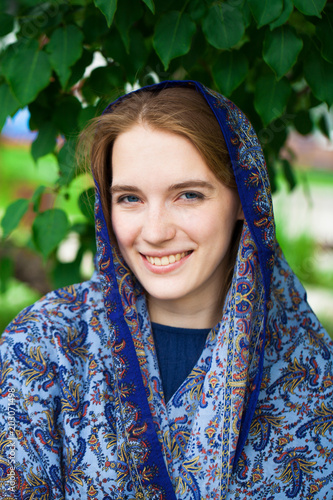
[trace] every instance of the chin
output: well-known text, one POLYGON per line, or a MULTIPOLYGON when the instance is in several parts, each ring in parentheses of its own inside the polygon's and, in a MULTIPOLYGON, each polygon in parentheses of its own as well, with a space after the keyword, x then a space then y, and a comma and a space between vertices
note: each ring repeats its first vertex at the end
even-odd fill
POLYGON ((180 300, 180 299, 185 296, 183 294, 179 294, 167 292, 163 293, 159 292, 155 293, 154 291, 153 293, 149 292, 146 288, 146 291, 147 295, 153 299, 161 301, 167 301, 180 300))
POLYGON ((152 287, 147 287, 143 286, 149 298, 150 297, 155 300, 168 301, 179 300, 186 296, 188 292, 184 290, 176 290, 174 289, 176 288, 171 286, 164 290, 160 287, 157 290, 152 287))

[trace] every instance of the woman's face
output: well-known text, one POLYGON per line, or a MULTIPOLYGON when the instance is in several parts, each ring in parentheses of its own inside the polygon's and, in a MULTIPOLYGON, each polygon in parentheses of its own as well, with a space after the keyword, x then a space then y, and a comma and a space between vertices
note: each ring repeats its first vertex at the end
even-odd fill
POLYGON ((148 125, 138 124, 119 135, 114 144, 112 158, 112 226, 121 252, 125 260, 152 300, 157 301, 182 302, 195 308, 209 301, 218 301, 224 277, 228 251, 236 221, 243 218, 240 200, 236 191, 223 185, 210 170, 194 145, 186 138, 170 132, 150 128, 148 125))

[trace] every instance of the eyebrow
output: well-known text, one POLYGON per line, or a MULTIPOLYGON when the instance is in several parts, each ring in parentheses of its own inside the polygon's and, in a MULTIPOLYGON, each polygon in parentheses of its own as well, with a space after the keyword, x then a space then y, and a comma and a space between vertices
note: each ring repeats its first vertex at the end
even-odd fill
MULTIPOLYGON (((168 191, 170 192, 179 189, 183 189, 196 187, 197 188, 205 188, 211 191, 215 190, 215 187, 210 183, 206 181, 200 180, 187 180, 187 181, 176 183, 169 186, 168 191)), ((111 185, 110 190, 111 195, 121 192, 138 192, 141 190, 135 186, 129 185, 111 185)))
POLYGON ((211 191, 215 190, 215 187, 210 183, 206 181, 200 180, 188 180, 183 182, 182 182, 171 185, 168 189, 168 191, 172 191, 178 189, 190 188, 194 187, 203 188, 209 189, 211 191))
POLYGON ((110 187, 110 191, 111 195, 112 195, 119 192, 130 192, 139 191, 139 190, 136 186, 126 185, 111 185, 110 187))

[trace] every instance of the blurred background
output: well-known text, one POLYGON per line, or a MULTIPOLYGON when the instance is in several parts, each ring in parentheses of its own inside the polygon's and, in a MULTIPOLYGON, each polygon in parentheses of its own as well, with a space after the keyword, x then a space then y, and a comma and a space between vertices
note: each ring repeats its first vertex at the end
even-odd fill
POLYGON ((0 136, 0 221, 4 216, 8 205, 16 200, 32 200, 36 192, 42 188, 42 198, 40 202, 41 213, 54 207, 66 211, 72 229, 66 236, 56 251, 56 255, 46 259, 37 253, 31 237, 31 228, 35 215, 31 205, 23 216, 17 228, 12 231, 10 237, 3 240, 0 249, 0 333, 21 309, 34 302, 51 290, 90 278, 94 268, 93 264, 94 246, 91 242, 93 234, 89 235, 89 248, 84 248, 84 255, 78 256, 79 246, 78 232, 81 226, 85 225, 88 217, 93 224, 93 202, 86 199, 82 201, 82 195, 94 185, 89 174, 84 173, 78 176, 65 191, 60 193, 53 189, 58 177, 58 164, 54 154, 48 154, 35 163, 31 155, 31 145, 37 134, 28 130, 29 111, 25 109, 18 112, 14 117, 7 120, 0 136), (80 256, 79 267, 72 264, 80 256))
POLYGON ((333 146, 331 141, 319 134, 302 136, 294 132, 289 135, 288 145, 295 155, 295 174, 298 182, 293 190, 289 191, 284 180, 279 178, 278 189, 273 195, 273 200, 278 240, 291 267, 306 288, 309 303, 333 339, 333 146))

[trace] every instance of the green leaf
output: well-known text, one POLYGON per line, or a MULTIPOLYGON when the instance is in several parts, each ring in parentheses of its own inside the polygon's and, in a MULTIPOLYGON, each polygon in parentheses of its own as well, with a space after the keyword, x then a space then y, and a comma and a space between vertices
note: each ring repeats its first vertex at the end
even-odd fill
POLYGON ((45 122, 50 121, 53 115, 58 96, 61 91, 61 88, 58 79, 54 79, 45 89, 40 92, 35 100, 29 104, 29 108, 30 116, 29 124, 30 130, 38 130, 42 128, 45 122))
POLYGON ((52 209, 44 211, 42 214, 37 215, 33 223, 33 235, 36 246, 41 252, 44 257, 47 257, 58 245, 66 235, 69 225, 66 213, 60 209, 52 209))
POLYGON ((288 20, 290 16, 293 11, 294 7, 292 0, 284 0, 284 3, 283 10, 280 16, 274 21, 270 24, 270 29, 272 30, 286 23, 288 20))
POLYGON ((318 126, 321 132, 329 139, 330 139, 331 131, 330 125, 327 120, 327 117, 324 115, 322 115, 319 120, 318 122, 318 126))
POLYGON ((25 199, 18 199, 12 203, 7 207, 6 211, 1 223, 3 230, 3 237, 6 238, 18 225, 20 221, 28 209, 29 205, 29 200, 25 199))
POLYGON ((41 199, 42 195, 44 192, 46 188, 45 186, 41 185, 42 186, 38 186, 31 199, 31 200, 33 204, 33 208, 34 212, 37 212, 39 210, 39 206, 41 199))
POLYGON ((71 73, 70 68, 81 56, 83 47, 83 34, 76 25, 68 25, 67 26, 61 27, 54 31, 47 46, 47 50, 50 55, 50 59, 53 68, 56 72, 63 88, 65 87, 71 73))
MULTIPOLYGON (((116 30, 112 30, 105 39, 104 37, 102 51, 105 56, 114 60, 116 64, 108 65, 111 69, 108 75, 108 79, 112 77, 112 82, 107 90, 101 93, 111 98, 114 97, 114 88, 120 90, 124 85, 124 70, 128 81, 133 84, 138 78, 138 72, 143 68, 147 61, 148 53, 147 45, 151 51, 151 43, 148 45, 146 40, 139 29, 135 27, 131 29, 130 38, 130 49, 128 55, 123 43, 119 39, 119 34, 116 30)), ((102 72, 98 72, 94 70, 91 75, 91 82, 87 82, 91 87, 94 92, 94 88, 98 95, 103 86, 105 89, 105 83, 101 81, 102 72), (93 82, 96 74, 97 80, 97 85, 93 82)))
MULTIPOLYGON (((115 65, 111 66, 99 67, 93 70, 87 82, 94 94, 98 96, 107 96, 111 93, 113 89, 121 85, 123 81, 123 76, 121 71, 119 67, 115 65)), ((118 37, 118 43, 120 42, 118 37)))
MULTIPOLYGON (((138 78, 138 72, 143 68, 147 61, 148 53, 147 45, 151 51, 151 43, 147 44, 147 40, 137 28, 133 27, 130 34, 130 47, 129 54, 127 53, 123 43, 119 39, 119 33, 115 30, 111 31, 104 40, 102 51, 105 56, 114 60, 116 64, 108 65, 111 69, 108 75, 108 79, 111 78, 112 82, 108 89, 103 91, 104 95, 113 98, 115 93, 115 89, 119 90, 124 87, 124 71, 126 76, 126 80, 133 84, 138 78)), ((105 84, 100 79, 102 72, 95 72, 95 69, 91 75, 91 86, 93 91, 98 89, 98 95, 105 84), (93 81, 96 75, 96 84, 93 81)), ((156 61, 157 57, 153 51, 156 61)), ((160 63, 155 62, 155 66, 160 63)))
POLYGON ((310 113, 306 110, 303 110, 298 112, 293 122, 296 129, 300 134, 305 135, 309 134, 312 132, 313 128, 313 124, 310 113))
POLYGON ((13 95, 10 90, 10 89, 6 83, 2 83, 4 84, 0 84, 0 131, 5 123, 8 116, 9 116, 16 112, 19 108, 19 103, 13 95))
POLYGON ((242 13, 236 8, 226 3, 219 2, 210 6, 209 10, 203 22, 202 28, 208 42, 217 49, 228 49, 236 45, 243 36, 245 29, 242 13))
MULTIPOLYGON (((7 46, 6 49, 1 52, 0 63, 1 75, 2 73, 5 77, 15 71, 15 63, 13 62, 13 58, 20 48, 22 46, 28 48, 29 44, 21 42, 14 43, 7 46)), ((31 44, 37 43, 34 40, 31 44)))
POLYGON ((66 142, 60 150, 57 157, 59 168, 60 173, 60 177, 58 183, 63 186, 69 184, 74 177, 76 173, 76 159, 75 152, 76 140, 70 140, 66 142))
POLYGON ((131 0, 130 7, 128 3, 123 0, 119 5, 115 18, 115 23, 126 49, 126 51, 129 55, 130 47, 130 36, 129 32, 134 23, 135 23, 142 17, 143 11, 141 4, 136 1, 131 0))
POLYGON ((278 80, 287 73, 296 62, 298 56, 303 46, 302 40, 297 36, 292 28, 287 25, 275 29, 274 31, 267 31, 264 42, 263 53, 263 58, 275 73, 278 80))
POLYGON ((155 8, 154 1, 152 0, 143 0, 143 1, 147 6, 154 15, 155 13, 155 8))
POLYGON ((10 257, 6 256, 3 256, 0 261, 0 294, 1 294, 5 293, 8 288, 8 284, 10 279, 13 275, 14 267, 13 261, 10 257))
POLYGON ((255 108, 259 115, 260 115, 265 126, 275 119, 282 115, 287 103, 289 97, 291 93, 291 87, 289 82, 286 78, 282 78, 280 81, 276 81, 275 76, 272 74, 260 76, 256 82, 255 97, 254 102, 255 108))
POLYGON ((142 34, 139 30, 135 28, 131 30, 130 39, 130 52, 122 62, 124 67, 126 71, 126 74, 130 82, 133 83, 137 80, 138 71, 140 71, 144 66, 147 60, 148 55, 148 51, 146 45, 145 40, 142 34))
POLYGON ((2 37, 12 32, 14 27, 14 17, 8 14, 4 13, 0 13, 0 37, 2 37))
POLYGON ((292 190, 296 185, 296 180, 290 163, 287 159, 283 159, 282 162, 282 167, 285 179, 286 179, 289 185, 289 189, 292 190))
POLYGON ((78 201, 79 208, 82 213, 90 222, 94 223, 94 210, 95 192, 94 188, 91 187, 80 194, 78 201))
POLYGON ((248 71, 248 61, 244 54, 235 50, 228 52, 224 52, 218 56, 213 66, 212 71, 214 79, 219 89, 224 95, 229 96, 239 86, 246 76, 248 71))
POLYGON ((36 0, 31 2, 31 6, 24 6, 22 9, 22 4, 27 3, 20 0, 19 4, 21 8, 16 14, 19 27, 18 37, 33 38, 46 41, 46 36, 44 39, 43 35, 45 34, 49 35, 55 29, 64 22, 64 19, 68 10, 73 7, 67 2, 57 2, 53 0, 49 1, 40 1, 36 0))
POLYGON ((75 97, 71 95, 64 95, 57 101, 55 107, 52 118, 54 123, 65 136, 68 137, 78 132, 78 120, 81 109, 81 104, 79 100, 75 97))
POLYGON ((320 14, 324 7, 326 3, 326 0, 293 0, 294 6, 301 12, 306 15, 311 16, 316 16, 320 18, 321 16, 320 14))
MULTIPOLYGON (((207 50, 211 51, 211 47, 207 43, 202 30, 197 30, 191 41, 191 48, 189 52, 181 58, 181 65, 192 80, 193 76, 193 69, 195 72, 198 68, 198 61, 204 61, 207 54, 207 50)), ((209 85, 212 86, 211 74, 210 77, 209 85)), ((218 54, 216 52, 214 59, 215 60, 218 54)), ((145 79, 149 78, 148 74, 145 79)), ((213 61, 209 64, 212 65, 213 61)), ((199 79, 202 83, 204 82, 199 79)))
POLYGON ((38 93, 49 84, 52 70, 47 54, 39 49, 39 43, 35 40, 29 40, 29 43, 21 43, 13 44, 8 51, 2 65, 4 75, 9 83, 14 94, 22 107, 34 100, 38 93))
POLYGON ((316 25, 316 35, 321 43, 321 54, 328 62, 333 63, 333 24, 332 19, 327 14, 323 14, 323 19, 319 21, 316 25))
POLYGON ((117 8, 117 0, 94 0, 94 4, 98 7, 105 17, 108 25, 108 27, 110 27, 113 21, 114 16, 117 8))
POLYGON ((192 37, 197 27, 188 14, 176 11, 172 11, 162 16, 156 26, 153 41, 154 48, 164 65, 164 69, 167 69, 171 60, 179 56, 186 54, 190 49, 192 37))
POLYGON ((90 223, 88 222, 86 223, 77 223, 70 227, 71 232, 76 232, 80 236, 80 240, 84 249, 91 251, 94 255, 96 252, 95 229, 95 225, 94 222, 90 223))
POLYGON ((55 145, 56 145, 57 129, 52 122, 46 122, 40 130, 36 139, 32 144, 31 149, 31 153, 33 158, 35 162, 40 158, 54 151, 55 145))
POLYGON ((247 0, 253 15, 256 21, 259 28, 265 25, 270 23, 278 18, 281 14, 283 10, 283 0, 247 0))
POLYGON ((119 32, 111 29, 108 35, 104 38, 103 42, 102 51, 105 56, 106 57, 110 58, 120 65, 128 56, 125 49, 124 45, 119 39, 119 32))
POLYGON ((50 116, 52 113, 52 109, 47 108, 39 104, 38 99, 37 99, 28 105, 29 110, 30 114, 29 122, 29 126, 30 130, 38 130, 42 128, 45 122, 49 121, 50 116))
POLYGON ((244 0, 246 2, 241 5, 241 6, 237 7, 241 10, 243 17, 245 28, 248 28, 253 22, 253 18, 252 13, 250 7, 246 1, 244 0))
POLYGON ((67 83, 67 88, 70 88, 82 78, 87 67, 92 63, 93 59, 93 53, 83 48, 83 52, 81 57, 71 68, 71 75, 67 83))
POLYGON ((93 119, 96 115, 97 111, 95 107, 91 106, 87 106, 87 107, 81 109, 78 122, 79 124, 79 128, 82 129, 86 126, 89 120, 93 119))
POLYGON ((207 5, 201 0, 191 0, 190 2, 189 9, 189 13, 191 17, 192 20, 196 22, 203 18, 207 10, 207 5))
POLYGON ((320 53, 317 50, 313 49, 307 56, 304 62, 304 75, 315 97, 321 101, 326 102, 330 107, 333 103, 333 65, 329 63, 321 57, 320 53))
POLYGON ((76 259, 72 262, 67 262, 65 263, 61 262, 57 262, 52 272, 52 280, 54 289, 62 288, 66 286, 72 285, 74 283, 78 283, 82 280, 80 272, 80 268, 81 260, 76 259))
MULTIPOLYGON (((260 130, 258 137, 261 145, 270 149, 270 155, 272 150, 276 157, 285 143, 287 139, 287 128, 290 124, 290 116, 291 118, 295 115, 289 115, 285 112, 284 114, 275 120, 274 120, 266 127, 260 130)), ((260 124, 258 129, 260 129, 260 124)))
POLYGON ((83 236, 87 233, 87 228, 91 225, 85 222, 80 222, 82 223, 77 223, 72 225, 71 228, 71 232, 76 232, 78 235, 83 236))
MULTIPOLYGON (((110 66, 110 70, 106 77, 111 81, 108 88, 101 93, 111 97, 114 92, 114 88, 121 89, 124 85, 124 70, 126 75, 126 79, 133 84, 138 78, 138 71, 143 68, 147 60, 148 52, 145 39, 141 32, 136 28, 132 28, 130 34, 130 49, 128 55, 123 44, 119 40, 119 35, 116 31, 112 32, 105 38, 103 46, 103 55, 110 57, 120 65, 114 64, 110 66)), ((98 72, 94 70, 91 75, 91 84, 92 90, 99 94, 106 83, 101 81, 102 72, 98 72), (97 83, 93 82, 96 74, 97 83)))
POLYGON ((90 12, 90 8, 86 13, 82 28, 84 36, 84 44, 90 48, 96 47, 99 40, 103 40, 104 38, 110 30, 107 24, 105 17, 100 10, 95 8, 90 4, 91 8, 94 12, 90 12))

